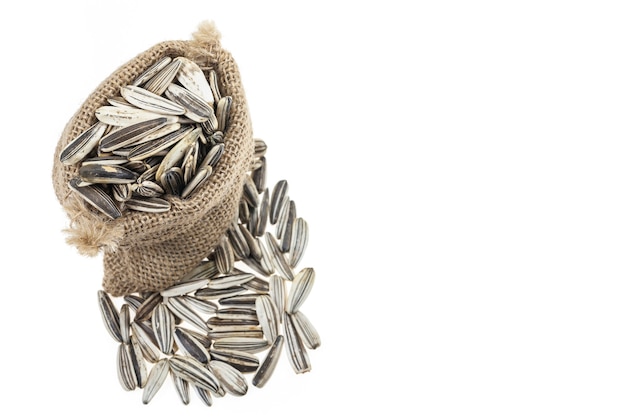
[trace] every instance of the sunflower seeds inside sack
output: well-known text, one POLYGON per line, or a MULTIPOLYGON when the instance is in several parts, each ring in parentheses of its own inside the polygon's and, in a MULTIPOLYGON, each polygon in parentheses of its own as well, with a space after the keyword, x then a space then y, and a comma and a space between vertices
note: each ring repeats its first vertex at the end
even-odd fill
POLYGON ((78 167, 77 176, 69 181, 70 189, 96 210, 113 219, 121 217, 126 209, 154 213, 167 211, 172 207, 165 197, 169 195, 187 199, 209 179, 223 152, 223 139, 228 127, 232 97, 222 97, 216 72, 212 69, 202 69, 193 61, 180 56, 163 58, 141 74, 130 84, 121 87, 118 96, 108 97, 108 103, 95 111, 97 122, 71 140, 59 155, 60 163, 78 167))

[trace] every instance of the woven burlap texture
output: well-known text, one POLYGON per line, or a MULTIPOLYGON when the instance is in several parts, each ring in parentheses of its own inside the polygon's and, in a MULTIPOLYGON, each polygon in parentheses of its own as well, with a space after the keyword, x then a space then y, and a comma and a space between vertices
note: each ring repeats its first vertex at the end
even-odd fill
POLYGON ((211 251, 236 217, 244 179, 251 162, 254 149, 251 123, 238 67, 231 54, 221 47, 219 34, 212 23, 203 22, 191 41, 169 41, 160 43, 138 55, 115 71, 95 89, 66 125, 55 151, 52 177, 56 196, 70 218, 67 242, 76 246, 81 254, 94 255, 103 252, 104 275, 102 284, 105 291, 115 296, 126 295, 133 292, 158 291, 172 285, 202 261, 211 251), (224 153, 208 181, 189 198, 184 200, 170 196, 166 197, 173 207, 166 213, 147 213, 128 210, 118 219, 110 220, 87 204, 67 187, 69 180, 77 175, 78 167, 60 164, 59 156, 63 148, 75 137, 97 121, 94 111, 107 103, 107 98, 119 95, 120 87, 129 84, 150 66, 164 56, 183 56, 193 60, 203 69, 211 67, 217 71, 222 95, 231 95, 232 101, 229 125, 224 137, 224 153))

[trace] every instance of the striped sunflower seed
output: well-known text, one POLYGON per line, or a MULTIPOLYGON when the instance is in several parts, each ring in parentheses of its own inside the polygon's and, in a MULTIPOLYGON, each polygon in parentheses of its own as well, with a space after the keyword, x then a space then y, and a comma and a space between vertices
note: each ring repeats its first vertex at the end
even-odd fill
POLYGON ((202 363, 208 363, 210 357, 207 349, 204 345, 185 329, 178 327, 180 328, 176 328, 174 335, 177 346, 184 352, 189 356, 190 356, 202 363))
POLYGON ((268 295, 260 295, 256 300, 256 312, 266 340, 272 344, 278 334, 279 321, 278 310, 272 298, 268 295))
POLYGON ((168 354, 172 352, 174 339, 173 337, 174 331, 174 318, 172 314, 165 304, 162 303, 157 305, 152 315, 151 321, 153 330, 157 340, 157 344, 163 353, 168 354))
POLYGON ((106 124, 98 122, 72 140, 62 151, 60 155, 60 162, 66 165, 73 165, 78 163, 84 159, 90 152, 96 148, 106 129, 106 124))
POLYGON ((224 362, 214 360, 209 362, 208 366, 211 371, 219 381, 221 386, 228 393, 235 396, 242 396, 246 394, 248 389, 248 386, 245 378, 241 372, 230 365, 224 362))
POLYGON ((124 390, 129 391, 135 390, 137 386, 137 382, 130 356, 130 346, 127 344, 120 344, 118 349, 117 362, 117 368, 118 378, 120 383, 124 390))
POLYGON ((122 214, 121 210, 112 198, 104 190, 100 185, 93 185, 79 186, 81 179, 79 178, 73 178, 69 183, 69 188, 77 195, 91 206, 111 219, 118 219, 122 214))
POLYGON ((141 109, 147 110, 153 112, 166 115, 182 115, 185 113, 185 109, 181 106, 169 100, 140 87, 128 85, 121 88, 121 95, 130 103, 141 109))
POLYGON ((255 387, 261 388, 265 385, 273 373, 278 362, 284 342, 284 336, 278 335, 275 339, 265 358, 258 369, 253 378, 252 383, 255 387))
POLYGON ((296 331, 300 337, 306 347, 313 350, 321 346, 321 340, 319 334, 305 315, 300 311, 290 314, 296 331))
POLYGON ((138 86, 147 82, 148 81, 169 64, 172 60, 172 58, 168 56, 164 56, 166 57, 161 58, 142 73, 134 80, 132 84, 138 86))
POLYGON ((142 397, 142 401, 144 404, 148 404, 156 394, 163 384, 169 372, 169 361, 167 358, 163 358, 156 363, 152 368, 149 373, 143 391, 142 397))
POLYGON ((191 357, 187 357, 178 355, 174 355, 169 360, 170 368, 176 375, 192 384, 216 393, 220 386, 219 382, 215 377, 202 363, 191 357))
POLYGON ((122 343, 123 340, 120 328, 120 319, 119 314, 111 299, 106 292, 99 290, 98 293, 98 301, 102 318, 106 328, 111 336, 118 342, 122 343))
POLYGON ((310 292, 314 283, 315 275, 313 268, 304 268, 296 275, 292 283, 286 306, 285 311, 290 314, 297 312, 300 306, 304 303, 310 292))
POLYGON ((188 405, 190 401, 189 392, 189 383, 185 380, 176 375, 174 372, 170 372, 171 378, 177 393, 179 397, 184 405, 188 405))
POLYGON ((288 357, 294 371, 298 374, 307 372, 311 370, 311 364, 307 353, 296 331, 291 317, 289 314, 285 313, 283 320, 285 334, 285 338, 287 343, 288 357))

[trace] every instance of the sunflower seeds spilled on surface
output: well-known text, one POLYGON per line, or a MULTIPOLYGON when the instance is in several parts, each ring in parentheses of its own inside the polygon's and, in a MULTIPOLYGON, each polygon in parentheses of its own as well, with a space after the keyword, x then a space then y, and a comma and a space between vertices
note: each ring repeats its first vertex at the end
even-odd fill
MULTIPOLYGON (((306 222, 295 215, 295 204, 286 194, 286 181, 273 189, 280 208, 276 222, 270 225, 271 195, 267 187, 260 194, 249 176, 248 183, 253 185, 258 199, 242 196, 237 218, 222 237, 218 246, 178 282, 162 291, 125 295, 118 310, 105 292, 99 293, 99 303, 105 326, 119 345, 117 366, 120 383, 126 391, 143 387, 143 402, 149 403, 168 375, 184 405, 190 403, 189 388, 193 387, 201 401, 208 405, 213 404, 213 398, 227 395, 242 396, 248 392, 247 374, 251 374, 251 383, 259 389, 265 385, 274 371, 285 343, 288 359, 295 373, 305 373, 312 369, 307 349, 314 350, 321 345, 319 333, 300 309, 312 289, 315 276, 313 268, 305 267, 296 272, 293 268, 302 260, 308 241, 308 227, 306 222), (257 236, 262 222, 263 234, 257 236), (262 362, 258 358, 264 351, 265 356, 262 362)), ((152 161, 149 157, 133 168, 148 173, 130 187, 131 195, 127 202, 147 197, 137 196, 137 188, 147 182, 148 189, 154 176, 149 170, 160 165, 160 160, 152 161)), ((187 149, 187 157, 197 149, 187 149)), ((199 136, 193 146, 199 146, 199 136)), ((181 167, 171 167, 182 173, 181 167)), ((94 185, 82 184, 83 188, 94 185)))

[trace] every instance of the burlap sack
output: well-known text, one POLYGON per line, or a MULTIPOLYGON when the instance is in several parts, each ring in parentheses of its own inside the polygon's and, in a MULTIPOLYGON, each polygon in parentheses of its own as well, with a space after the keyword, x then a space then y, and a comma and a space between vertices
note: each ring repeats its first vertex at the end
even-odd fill
POLYGON ((55 151, 52 177, 56 195, 70 219, 68 243, 75 245, 81 254, 96 255, 102 250, 104 267, 103 288, 112 295, 119 296, 138 291, 152 291, 164 289, 177 281, 209 254, 232 221, 236 218, 244 176, 251 163, 254 147, 250 118, 238 68, 230 53, 221 48, 219 34, 212 23, 201 24, 192 41, 169 41, 158 44, 137 56, 114 72, 96 88, 66 125, 55 151), (110 220, 86 204, 68 188, 68 181, 77 175, 78 167, 65 165, 59 162, 60 151, 75 137, 97 121, 94 113, 97 108, 107 104, 106 98, 119 95, 120 87, 130 83, 141 73, 163 56, 183 56, 193 60, 202 68, 213 67, 219 76, 221 94, 233 97, 229 126, 224 138, 225 148, 221 159, 210 178, 191 198, 184 200, 171 196, 167 197, 173 207, 166 213, 147 213, 128 210, 118 219, 110 220))

